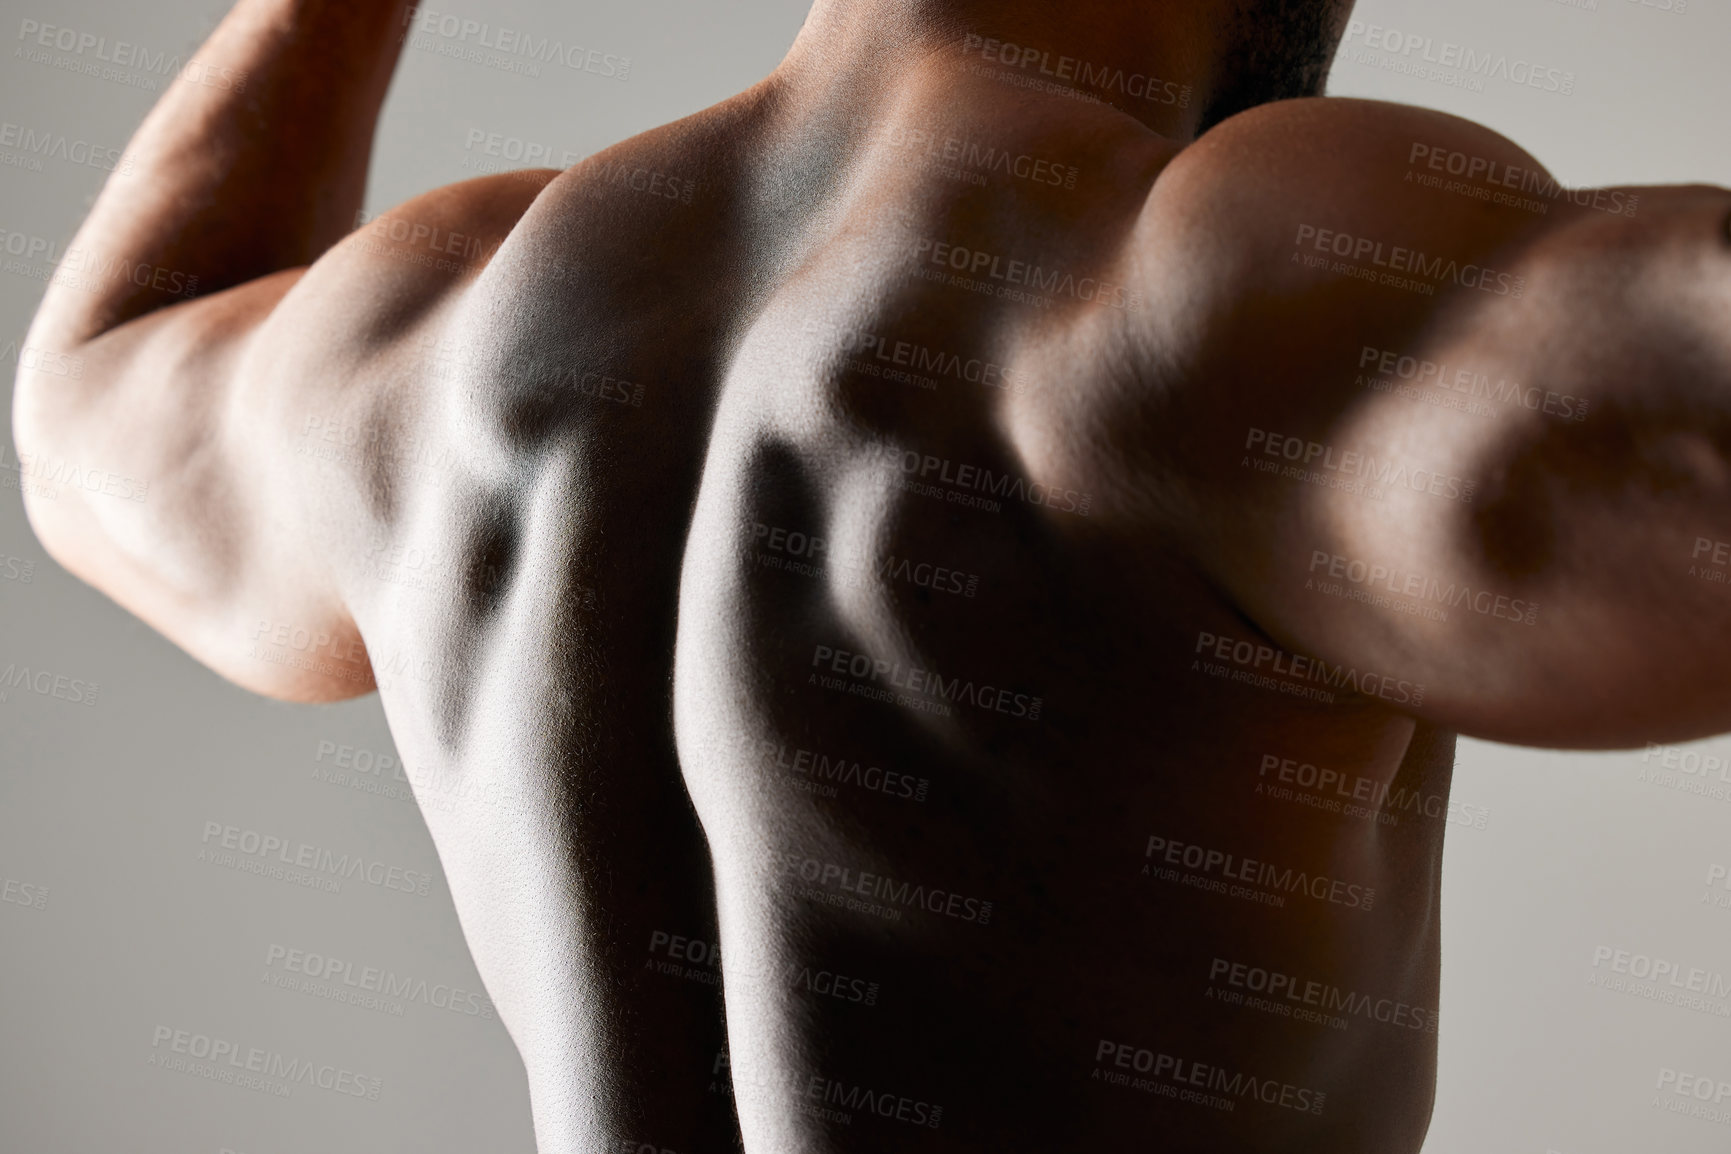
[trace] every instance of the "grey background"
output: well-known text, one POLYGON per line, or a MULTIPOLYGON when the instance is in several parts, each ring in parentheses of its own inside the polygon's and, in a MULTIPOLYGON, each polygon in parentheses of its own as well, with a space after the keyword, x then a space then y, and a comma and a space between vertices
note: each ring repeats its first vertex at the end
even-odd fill
MULTIPOLYGON (((355 776, 381 793, 319 780, 321 742, 394 756, 377 698, 317 709, 270 703, 227 685, 45 559, 24 524, 8 428, 0 481, 0 662, 98 682, 94 707, 12 689, 0 705, 0 880, 13 900, 0 901, 0 1150, 7 1154, 126 1150, 134 1154, 533 1150, 522 1067, 500 1023, 408 1000, 399 1016, 275 987, 264 981, 271 946, 309 950, 440 986, 480 989, 421 817, 391 769, 355 776), (147 1066, 157 1026, 193 1031, 382 1079, 378 1101, 355 1100, 302 1084, 284 1099, 147 1066), (434 874, 426 897, 346 881, 340 893, 317 892, 198 860, 209 820, 434 874), (18 903, 47 889, 42 909, 18 903)), ((1595 947, 1628 949, 1731 975, 1731 912, 1705 901, 1710 866, 1731 864, 1731 806, 1642 780, 1640 754, 1562 755, 1467 742, 1462 745, 1455 798, 1489 812, 1483 829, 1452 827, 1445 869, 1445 970, 1439 1099, 1428 1151, 1705 1154, 1731 1145, 1731 1129, 1655 1108, 1655 1077, 1663 1066, 1731 1081, 1728 1019, 1589 986, 1595 947)), ((1576 90, 1567 97, 1496 81, 1474 92, 1379 68, 1349 39, 1331 91, 1428 105, 1483 121, 1518 140, 1570 183, 1731 181, 1724 117, 1731 85, 1723 68, 1731 20, 1720 4, 1689 0, 1684 12, 1626 0, 1577 7, 1546 0, 1365 1, 1357 18, 1574 72, 1576 90)), ((581 154, 725 98, 772 69, 804 18, 802 0, 571 6, 540 0, 445 0, 437 9, 632 57, 627 83, 551 67, 527 77, 414 49, 407 52, 381 126, 369 210, 476 172, 475 129, 581 154)), ((227 8, 210 0, 6 2, 0 26, 0 120, 118 150, 154 99, 143 89, 45 65, 18 53, 23 19, 187 54, 227 8)), ((0 164, 0 229, 66 242, 100 184, 100 171, 48 159, 39 171, 0 164)), ((43 285, 38 270, 0 270, 0 337, 10 369, 43 285)))

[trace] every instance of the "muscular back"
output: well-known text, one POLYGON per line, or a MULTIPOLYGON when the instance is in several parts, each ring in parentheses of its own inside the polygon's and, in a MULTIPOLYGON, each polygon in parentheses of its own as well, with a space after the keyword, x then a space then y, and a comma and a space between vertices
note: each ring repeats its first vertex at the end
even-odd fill
MULTIPOLYGON (((1088 467, 1087 397, 1165 385, 1142 351, 1161 301, 1134 249, 1152 184, 1174 151, 1112 112, 1031 107, 1016 117, 964 85, 856 124, 819 197, 789 205, 754 202, 753 124, 721 113, 626 144, 549 184, 460 306, 434 326, 440 414, 424 424, 450 471, 390 519, 387 549, 452 562, 427 598, 395 589, 359 621, 407 757, 469 778, 547 782, 574 860, 569 953, 530 941, 482 968, 567 967, 614 1033, 572 1045, 571 1058, 606 1068, 642 1137, 673 1149, 701 1146, 684 1121, 725 1111, 733 1088, 749 1147, 770 1150, 1029 1149, 1159 1134, 1199 1149, 1281 1132, 1293 1143, 1416 1149, 1428 1107, 1434 1051, 1438 803, 1401 813, 1385 797, 1446 798, 1449 743, 1364 700, 1327 707, 1224 684, 1194 668, 1198 635, 1259 638, 1186 554, 1176 421, 1118 449, 1137 470, 1134 513, 1118 479, 1088 467), (1254 967, 1412 1009, 1399 1028, 1367 1016, 1296 1023, 1208 1000, 1254 967), (1267 756, 1370 780, 1378 800, 1349 818, 1257 797, 1267 756), (1252 900, 1188 885, 1181 844, 1235 854, 1252 900), (1202 1106, 1161 1096, 1187 1088, 1198 1062, 1225 1072, 1202 1106), (694 190, 690 203, 628 186, 641 171, 694 190), (1043 161, 1060 182, 1015 176, 1021 157, 1043 161)), ((461 825, 429 814, 448 860, 495 859, 480 831, 510 828, 466 811, 461 825)), ((452 885, 489 919, 472 940, 498 943, 488 867, 456 865, 452 885)))
POLYGON ((964 89, 877 129, 849 185, 863 190, 816 252, 776 292, 739 346, 720 399, 684 562, 674 696, 681 761, 715 859, 735 1082, 746 1134, 767 1149, 1054 1149, 1159 1138, 1171 1148, 1416 1148, 1428 1107, 1434 1038, 1360 1021, 1345 1031, 1275 1020, 1207 1000, 1216 966, 1282 967, 1426 1008, 1435 1006, 1435 863, 1441 823, 1383 827, 1364 817, 1320 821, 1254 796, 1264 755, 1313 759, 1398 788, 1446 795, 1448 744, 1367 703, 1331 709, 1261 700, 1192 669, 1198 634, 1256 636, 1185 553, 1182 493, 1162 494, 1158 470, 1179 448, 1176 423, 1133 446, 1143 498, 1165 517, 1125 516, 1122 481, 1076 463, 1093 448, 1085 397, 1170 384, 1137 352, 1158 297, 1130 247, 1153 182, 1172 152, 1107 118, 1007 116, 964 89), (1086 194, 1033 181, 975 184, 927 167, 949 139, 1070 165, 1097 184, 1086 194), (1250 886, 1192 889, 1183 845, 1236 854, 1250 886), (811 971, 844 971, 878 992, 870 1006, 786 980, 811 971), (1175 1100, 1201 1062, 1223 1073, 1204 1106, 1175 1100), (1245 855, 1333 881, 1295 888, 1242 863, 1245 855), (1252 1077, 1283 1090, 1250 1092, 1252 1077))
POLYGON ((1661 365, 1602 329, 1560 346, 1563 319, 1628 309, 1595 268, 1657 276, 1704 297, 1720 274, 1694 247, 1721 226, 1725 196, 1706 189, 1645 196, 1639 223, 1564 205, 1546 222, 1408 179, 1414 144, 1530 165, 1508 142, 1446 117, 1354 102, 1295 102, 1248 113, 1182 149, 1107 106, 1034 93, 937 57, 883 98, 790 103, 773 84, 556 173, 514 174, 440 191, 369 222, 314 265, 131 321, 87 346, 118 375, 108 413, 161 405, 124 367, 176 368, 202 419, 154 444, 97 425, 61 395, 22 402, 21 427, 76 427, 118 471, 172 477, 141 525, 83 506, 40 528, 61 556, 227 676, 267 693, 318 701, 377 687, 419 793, 477 962, 526 1060, 543 1148, 715 1150, 1047 1150, 1155 1142, 1163 1149, 1417 1150, 1428 1120, 1437 1033, 1438 883, 1454 729, 1558 744, 1711 729, 1725 708, 1660 654, 1639 658, 1677 693, 1603 708, 1617 691, 1573 627, 1635 655, 1653 609, 1615 600, 1616 572, 1584 581, 1569 565, 1578 541, 1640 509, 1651 542, 1675 544, 1718 489, 1719 428, 1661 365), (1432 395, 1481 376, 1524 383, 1469 411, 1432 395), (1526 386, 1612 416, 1567 430, 1526 386), (1595 366, 1620 351, 1618 382, 1595 366))

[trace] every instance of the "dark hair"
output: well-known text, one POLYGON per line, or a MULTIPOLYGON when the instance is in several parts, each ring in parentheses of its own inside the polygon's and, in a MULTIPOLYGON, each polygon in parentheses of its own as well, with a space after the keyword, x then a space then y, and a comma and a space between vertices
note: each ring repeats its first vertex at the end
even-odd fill
POLYGON ((1230 51, 1222 63, 1222 71, 1202 115, 1198 135, 1231 116, 1266 102, 1321 95, 1353 0, 1239 0, 1231 15, 1230 51))

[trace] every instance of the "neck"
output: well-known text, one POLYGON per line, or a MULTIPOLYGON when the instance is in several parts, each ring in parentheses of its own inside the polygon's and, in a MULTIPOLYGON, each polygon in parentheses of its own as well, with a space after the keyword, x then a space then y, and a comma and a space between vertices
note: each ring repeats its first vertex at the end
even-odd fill
POLYGON ((1192 139, 1223 80, 1236 28, 1231 0, 1068 0, 1062 5, 1045 0, 816 0, 806 22, 778 73, 786 84, 870 101, 873 92, 890 96, 910 69, 942 57, 1073 89, 1111 105, 1161 135, 1180 140, 1192 139))

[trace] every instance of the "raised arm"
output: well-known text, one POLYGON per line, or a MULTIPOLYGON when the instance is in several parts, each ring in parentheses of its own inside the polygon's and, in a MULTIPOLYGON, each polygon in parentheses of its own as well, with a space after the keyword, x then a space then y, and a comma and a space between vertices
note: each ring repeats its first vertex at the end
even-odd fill
MULTIPOLYGON (((363 197, 375 124, 400 50, 407 0, 243 0, 230 12, 143 122, 127 147, 129 175, 116 175, 99 199, 71 247, 89 255, 69 262, 73 269, 105 258, 194 277, 201 297, 311 263, 351 230, 363 197)), ((61 344, 87 341, 174 301, 162 289, 118 276, 50 287, 36 321, 32 338, 61 344)))
POLYGON ((1182 274, 1156 307, 1150 347, 1182 350, 1169 371, 1196 376, 1179 401, 1125 401, 1125 421, 1181 420, 1188 433, 1162 484, 1189 497, 1182 525, 1212 576, 1274 646, 1327 660, 1330 679, 1356 670, 1382 701, 1475 736, 1560 747, 1617 747, 1731 731, 1731 676, 1723 656, 1731 625, 1731 431, 1731 193, 1707 186, 1563 192, 1537 162, 1497 134, 1449 116, 1369 102, 1325 100, 1269 106, 1223 124, 1172 165, 1148 205, 1140 259, 1182 274))
POLYGON ((52 556, 220 672, 256 691, 301 700, 335 699, 370 690, 372 676, 329 558, 368 530, 359 468, 320 468, 325 430, 370 430, 364 442, 337 445, 352 457, 374 450, 379 429, 402 428, 412 398, 384 396, 380 384, 410 372, 416 333, 470 283, 547 179, 493 178, 441 190, 399 209, 411 228, 364 230, 345 243, 360 210, 376 119, 403 39, 406 0, 241 0, 155 107, 128 146, 130 164, 111 178, 49 287, 32 328, 14 396, 14 421, 29 519, 52 556), (454 259, 432 259, 417 236, 464 237, 454 259))

